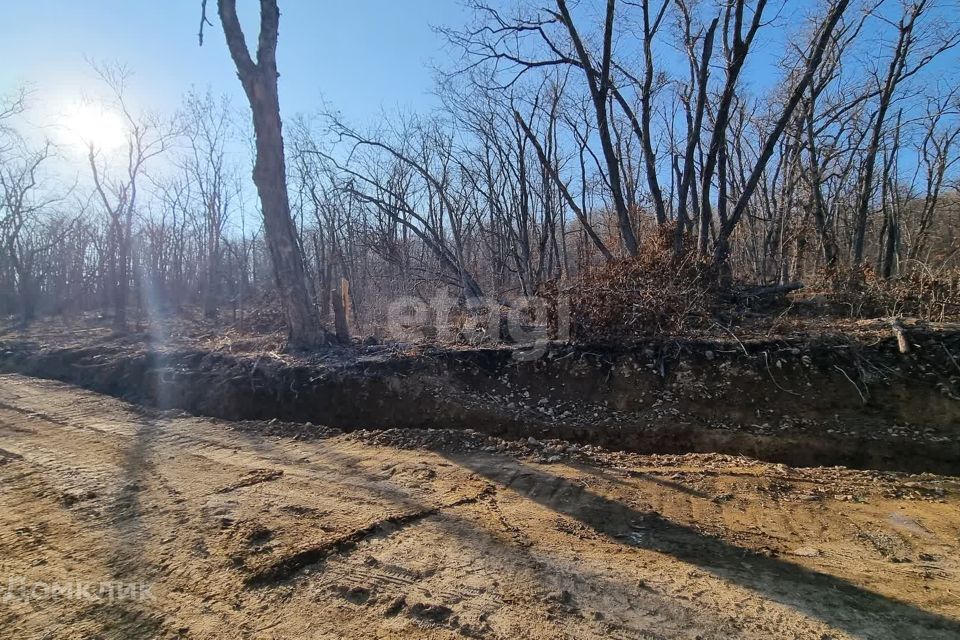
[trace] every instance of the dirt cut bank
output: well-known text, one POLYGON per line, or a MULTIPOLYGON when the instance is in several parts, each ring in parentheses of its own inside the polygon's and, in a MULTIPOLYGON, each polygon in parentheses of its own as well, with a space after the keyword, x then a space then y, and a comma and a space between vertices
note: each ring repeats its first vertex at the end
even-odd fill
POLYGON ((148 405, 227 419, 276 419, 326 425, 346 430, 365 428, 467 428, 511 438, 555 438, 645 453, 721 452, 801 466, 825 465, 960 474, 960 333, 913 326, 908 330, 906 351, 894 335, 879 335, 867 340, 838 335, 743 341, 697 340, 653 341, 628 350, 551 343, 536 353, 510 348, 476 349, 419 348, 405 351, 385 345, 328 351, 308 358, 175 348, 157 349, 135 340, 63 347, 31 341, 0 342, 0 370, 59 380, 148 405))

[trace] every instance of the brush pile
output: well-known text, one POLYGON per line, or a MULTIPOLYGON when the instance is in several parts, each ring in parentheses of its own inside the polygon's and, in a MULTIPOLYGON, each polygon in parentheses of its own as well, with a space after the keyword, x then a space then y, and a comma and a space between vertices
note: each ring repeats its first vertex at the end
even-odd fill
POLYGON ((672 228, 666 227, 647 234, 637 256, 606 263, 583 274, 571 294, 571 328, 574 339, 590 342, 620 342, 656 335, 678 335, 690 330, 701 329, 712 324, 712 309, 716 301, 712 278, 694 252, 686 247, 677 257, 674 252, 672 228))

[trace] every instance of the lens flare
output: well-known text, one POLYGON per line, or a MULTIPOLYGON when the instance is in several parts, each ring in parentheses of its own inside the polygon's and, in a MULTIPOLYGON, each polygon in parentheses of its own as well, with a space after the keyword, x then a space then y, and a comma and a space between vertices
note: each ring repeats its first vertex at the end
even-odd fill
POLYGON ((110 151, 121 147, 127 139, 127 134, 124 122, 120 115, 109 109, 92 104, 78 103, 70 107, 63 117, 63 128, 70 143, 86 149, 91 145, 97 150, 110 151))

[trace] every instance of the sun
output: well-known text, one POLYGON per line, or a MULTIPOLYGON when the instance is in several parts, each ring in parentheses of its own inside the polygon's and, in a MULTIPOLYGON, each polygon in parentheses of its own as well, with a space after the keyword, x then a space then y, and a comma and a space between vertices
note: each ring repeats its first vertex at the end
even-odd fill
POLYGON ((70 143, 86 150, 92 145, 95 150, 110 151, 118 148, 125 144, 127 138, 125 125, 120 115, 113 111, 98 105, 86 103, 76 103, 67 109, 63 117, 63 128, 70 143))

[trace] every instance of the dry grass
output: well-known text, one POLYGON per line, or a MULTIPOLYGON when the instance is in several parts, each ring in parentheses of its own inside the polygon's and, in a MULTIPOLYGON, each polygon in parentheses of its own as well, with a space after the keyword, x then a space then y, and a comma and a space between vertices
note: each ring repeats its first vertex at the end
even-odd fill
POLYGON ((944 322, 960 320, 960 269, 937 273, 922 267, 888 280, 881 277, 868 267, 857 270, 845 269, 822 273, 816 278, 808 282, 807 290, 808 302, 813 301, 825 312, 852 318, 911 317, 933 322, 944 322))

